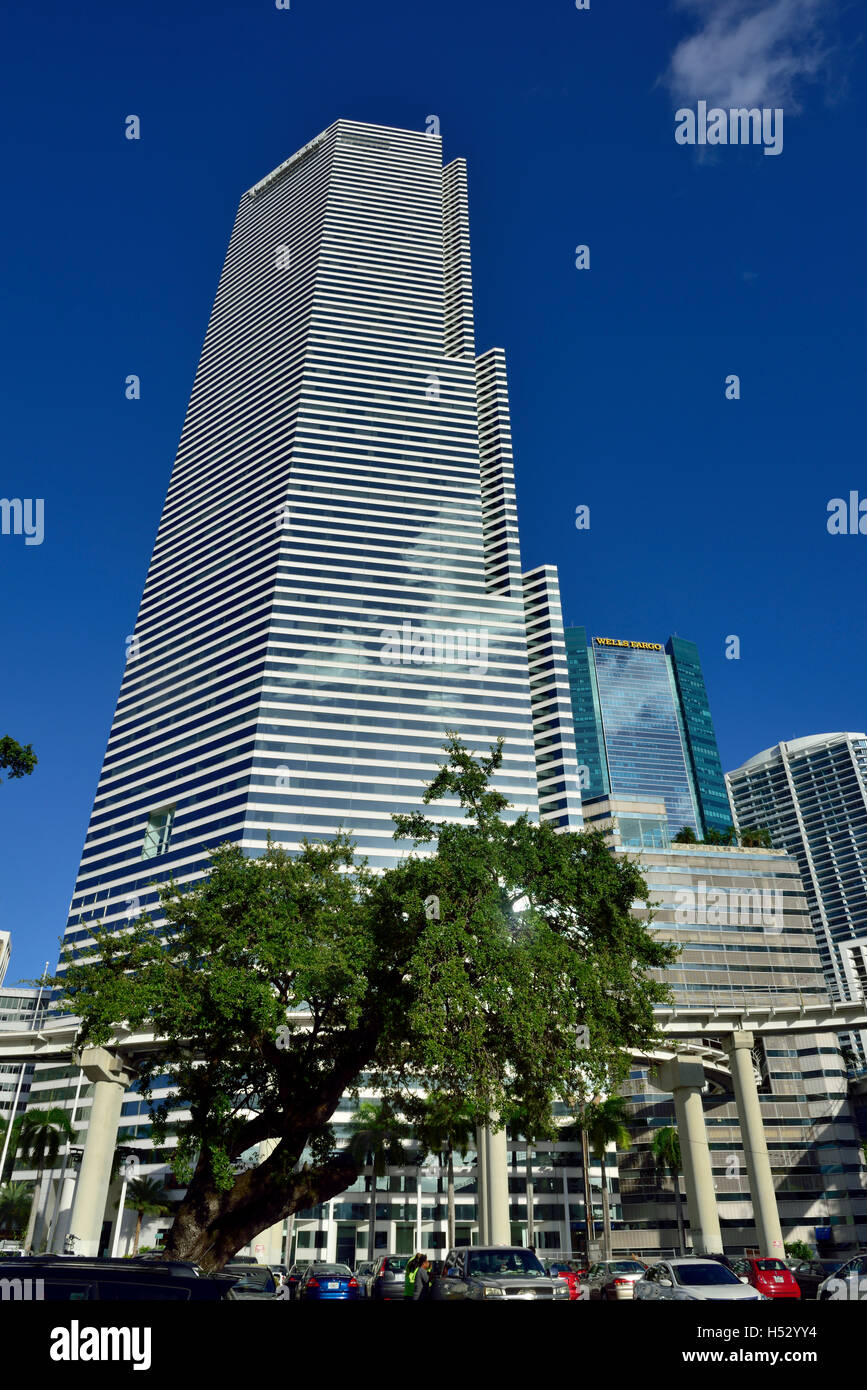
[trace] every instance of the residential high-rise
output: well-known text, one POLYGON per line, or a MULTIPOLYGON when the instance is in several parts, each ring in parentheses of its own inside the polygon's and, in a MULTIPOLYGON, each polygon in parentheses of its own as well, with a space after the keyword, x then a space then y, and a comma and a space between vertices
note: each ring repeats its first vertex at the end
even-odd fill
MULTIPOLYGON (((475 754, 505 736, 504 762, 496 783, 514 809, 575 830, 582 823, 557 572, 546 565, 521 573, 505 364, 500 348, 475 355, 465 162, 443 165, 440 138, 340 119, 242 196, 213 306, 123 676, 68 918, 63 954, 90 939, 95 922, 118 928, 156 905, 161 881, 193 882, 207 871, 209 850, 226 840, 261 855, 270 836, 290 851, 344 828, 375 869, 392 865, 409 846, 394 842, 392 815, 415 809, 442 760, 447 731, 456 730, 475 754)), ((134 1097, 125 1106, 120 1140, 147 1138, 147 1127, 134 1097)), ((51 1079, 55 1102, 74 1093, 75 1072, 51 1079)), ((442 817, 463 815, 452 801, 431 808, 442 817)))
MULTIPOLYGON (((754 756, 726 777, 737 828, 767 827, 774 845, 787 850, 799 864, 821 960, 830 993, 837 1000, 863 999, 867 982, 867 734, 838 732, 785 741, 754 756)), ((867 1059, 867 1035, 860 1033, 849 1041, 867 1059)))
POLYGON ((683 639, 671 636, 666 644, 595 636, 590 644, 584 627, 570 627, 565 631, 577 751, 583 799, 601 796, 661 796, 665 801, 671 834, 688 827, 701 838, 712 830, 725 831, 732 822, 697 646, 683 639))

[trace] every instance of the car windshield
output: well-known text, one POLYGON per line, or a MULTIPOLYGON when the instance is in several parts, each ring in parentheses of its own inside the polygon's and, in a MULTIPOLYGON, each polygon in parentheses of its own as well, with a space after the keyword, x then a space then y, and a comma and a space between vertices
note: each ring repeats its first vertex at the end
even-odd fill
POLYGON ((346 1278, 351 1277, 351 1272, 348 1266, 335 1264, 333 1265, 316 1266, 313 1272, 316 1277, 335 1277, 346 1278))
POLYGON ((260 1271, 253 1269, 242 1271, 234 1288, 259 1288, 272 1291, 276 1289, 274 1277, 269 1270, 260 1271))
POLYGON ((473 1252, 469 1253, 467 1259, 467 1271, 470 1276, 503 1277, 537 1277, 544 1276, 545 1272, 539 1260, 532 1252, 521 1249, 512 1250, 473 1252))
POLYGON ((384 1270, 390 1272, 401 1272, 405 1270, 409 1257, 400 1258, 390 1258, 385 1261, 384 1266, 384 1270))
POLYGON ((787 1268, 780 1259, 760 1259, 755 1261, 756 1268, 760 1271, 786 1271, 787 1268))
POLYGON ((738 1277, 722 1265, 715 1263, 686 1265, 673 1265, 673 1272, 677 1283, 686 1286, 699 1286, 740 1284, 738 1277))
POLYGON ((623 1260, 610 1262, 603 1268, 603 1273, 608 1273, 616 1275, 627 1274, 643 1274, 646 1268, 641 1264, 634 1261, 623 1260))

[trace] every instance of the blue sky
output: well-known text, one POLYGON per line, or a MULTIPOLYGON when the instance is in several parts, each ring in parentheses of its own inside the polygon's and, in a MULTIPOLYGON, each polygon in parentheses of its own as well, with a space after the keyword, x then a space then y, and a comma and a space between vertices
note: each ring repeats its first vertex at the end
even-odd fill
POLYGON ((407 6, 404 0, 292 0, 288 12, 265 0, 152 0, 141 6, 9 0, 3 29, 2 152, 7 208, 0 229, 6 316, 0 375, 5 429, 0 495, 45 500, 44 543, 0 535, 3 632, 0 731, 33 744, 41 761, 33 777, 0 787, 0 927, 13 931, 13 978, 31 976, 56 955, 156 526, 235 209, 243 191, 339 116, 424 130, 427 116, 439 115, 446 158, 468 158, 478 350, 500 344, 508 354, 524 565, 559 564, 567 619, 602 635, 661 641, 674 631, 699 643, 725 768, 782 738, 865 725, 864 573, 867 537, 827 534, 828 499, 867 489, 864 449, 865 48, 863 11, 840 0, 594 0, 585 12, 571 0, 407 6), (676 108, 729 100, 784 109, 784 150, 777 157, 740 145, 702 151, 674 142, 676 108), (591 246, 590 271, 574 268, 576 244, 591 246), (141 376, 141 400, 124 399, 127 374, 141 376), (124 139, 126 115, 141 117, 141 140, 124 139), (725 400, 725 378, 740 376, 741 400, 725 400), (591 506, 589 532, 573 525, 578 504, 591 506), (725 660, 728 635, 741 638, 740 660, 725 660))

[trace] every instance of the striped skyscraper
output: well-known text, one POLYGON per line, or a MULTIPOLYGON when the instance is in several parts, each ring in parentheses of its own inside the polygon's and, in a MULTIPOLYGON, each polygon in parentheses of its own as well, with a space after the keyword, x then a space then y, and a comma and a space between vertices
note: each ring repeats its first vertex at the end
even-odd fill
POLYGON ((440 137, 339 120, 242 196, 208 327, 137 619, 71 905, 66 942, 86 941, 95 920, 117 925, 156 903, 156 884, 172 873, 183 883, 203 873, 209 849, 228 839, 259 855, 269 834, 289 849, 345 827, 376 868, 393 863, 403 848, 392 839, 392 813, 413 809, 440 761, 446 731, 454 728, 477 753, 504 734, 507 750, 499 784, 515 808, 578 829, 581 815, 556 571, 546 566, 521 576, 505 365, 500 349, 475 354, 465 164, 457 159, 443 169, 440 137))

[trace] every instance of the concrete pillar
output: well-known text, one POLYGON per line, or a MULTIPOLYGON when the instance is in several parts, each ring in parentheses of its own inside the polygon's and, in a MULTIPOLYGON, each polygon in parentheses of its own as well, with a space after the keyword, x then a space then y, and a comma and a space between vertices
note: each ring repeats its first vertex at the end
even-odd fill
POLYGON ((51 1236, 51 1253, 63 1253, 65 1238, 69 1230, 76 1183, 79 1171, 78 1166, 69 1165, 64 1174, 60 1189, 54 1226, 51 1236))
POLYGON ((754 1038, 752 1032, 736 1031, 726 1040, 741 1131, 758 1242, 761 1255, 784 1258, 784 1246, 756 1082, 753 1068, 752 1053, 754 1038))
POLYGON ((511 1233, 509 1207, 507 1135, 504 1127, 497 1130, 488 1127, 486 1143, 488 1207, 488 1244, 511 1244, 511 1233))
POLYGON ((673 1095, 681 1152, 693 1249, 695 1254, 715 1254, 723 1252, 710 1155, 701 1097, 701 1092, 705 1082, 704 1069, 700 1062, 676 1057, 657 1068, 658 1084, 673 1095))
POLYGON ((483 1126, 478 1126, 476 1131, 477 1141, 477 1199, 479 1244, 485 1245, 490 1243, 489 1228, 488 1162, 487 1157, 489 1130, 483 1126))
POLYGON ((75 1254, 98 1256, 100 1241, 123 1097, 132 1076, 122 1069, 122 1063, 104 1048, 86 1048, 81 1055, 81 1066, 87 1080, 94 1084, 94 1093, 69 1232, 76 1237, 75 1254))

